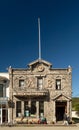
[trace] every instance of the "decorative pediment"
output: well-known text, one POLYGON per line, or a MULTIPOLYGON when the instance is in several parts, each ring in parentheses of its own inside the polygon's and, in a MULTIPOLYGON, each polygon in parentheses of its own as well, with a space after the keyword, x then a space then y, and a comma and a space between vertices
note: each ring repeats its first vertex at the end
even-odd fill
POLYGON ((63 94, 60 94, 55 96, 54 95, 53 100, 71 100, 71 98, 63 94))
POLYGON ((37 71, 40 72, 44 71, 45 67, 45 66, 49 68, 53 67, 52 66, 52 64, 46 61, 41 59, 37 59, 37 60, 32 62, 27 66, 32 69, 35 68, 37 68, 37 71))
POLYGON ((52 64, 46 61, 41 59, 38 59, 34 61, 29 64, 28 66, 33 66, 33 65, 42 63, 46 65, 51 67, 52 65, 52 64))

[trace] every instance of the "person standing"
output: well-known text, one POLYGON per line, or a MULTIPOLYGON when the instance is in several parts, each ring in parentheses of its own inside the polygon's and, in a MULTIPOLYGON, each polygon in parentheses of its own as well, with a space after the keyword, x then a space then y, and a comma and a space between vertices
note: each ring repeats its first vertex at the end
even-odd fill
POLYGON ((64 125, 68 125, 68 122, 67 113, 64 113, 64 125))

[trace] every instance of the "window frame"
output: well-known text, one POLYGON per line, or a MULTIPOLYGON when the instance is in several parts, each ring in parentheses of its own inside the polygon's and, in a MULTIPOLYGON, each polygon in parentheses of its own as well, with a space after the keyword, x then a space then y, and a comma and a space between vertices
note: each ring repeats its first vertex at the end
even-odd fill
POLYGON ((4 91, 3 86, 5 85, 1 84, 0 85, 0 97, 3 97, 4 95, 4 91))
POLYGON ((39 101, 39 117, 44 116, 44 101, 39 101))
POLYGON ((43 89, 43 77, 38 77, 37 80, 37 87, 39 90, 43 89), (41 81, 41 82, 40 83, 40 81, 41 81))
POLYGON ((20 115, 22 110, 21 105, 21 101, 16 101, 16 117, 19 117, 18 113, 20 113, 20 115), (20 104, 19 105, 19 103, 20 103, 20 104))
POLYGON ((61 90, 61 79, 56 79, 56 90, 61 90), (58 83, 57 82, 59 82, 59 86, 58 83))
POLYGON ((21 88, 25 86, 25 82, 24 79, 20 79, 19 82, 19 87, 21 88))
POLYGON ((31 101, 31 111, 30 112, 31 116, 34 115, 32 116, 36 116, 36 111, 37 113, 36 106, 36 101, 31 101))

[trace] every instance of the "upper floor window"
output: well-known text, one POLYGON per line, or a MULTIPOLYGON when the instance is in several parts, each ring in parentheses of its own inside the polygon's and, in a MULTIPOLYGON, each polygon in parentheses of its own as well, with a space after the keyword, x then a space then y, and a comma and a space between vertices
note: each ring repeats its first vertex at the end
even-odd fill
POLYGON ((61 88, 61 79, 56 79, 56 90, 60 90, 61 88))
POLYGON ((19 80, 19 87, 24 87, 24 80, 19 80))
POLYGON ((37 82, 37 87, 38 89, 42 89, 43 85, 43 78, 42 77, 38 77, 37 82))
POLYGON ((3 84, 0 84, 0 97, 3 97, 3 84))

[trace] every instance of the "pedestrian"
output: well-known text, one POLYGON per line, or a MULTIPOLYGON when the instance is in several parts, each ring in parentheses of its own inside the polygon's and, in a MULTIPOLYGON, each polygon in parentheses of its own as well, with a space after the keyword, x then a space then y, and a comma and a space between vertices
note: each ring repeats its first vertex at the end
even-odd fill
POLYGON ((68 125, 68 122, 67 113, 64 113, 64 125, 68 125))
POLYGON ((68 114, 67 117, 68 124, 70 124, 70 116, 68 114))

